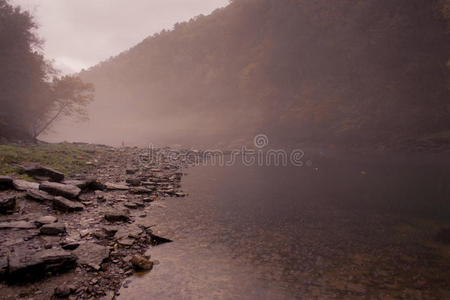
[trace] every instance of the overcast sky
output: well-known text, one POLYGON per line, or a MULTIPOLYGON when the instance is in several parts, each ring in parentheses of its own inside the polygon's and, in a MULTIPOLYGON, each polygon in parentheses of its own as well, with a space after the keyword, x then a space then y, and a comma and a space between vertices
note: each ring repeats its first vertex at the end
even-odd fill
POLYGON ((146 37, 162 30, 171 28, 176 22, 185 21, 199 14, 208 14, 216 8, 226 6, 229 0, 10 0, 10 3, 19 5, 31 11, 40 27, 38 32, 39 36, 45 40, 44 50, 47 57, 54 60, 57 67, 66 73, 70 73, 80 71, 121 52, 140 42, 146 37))

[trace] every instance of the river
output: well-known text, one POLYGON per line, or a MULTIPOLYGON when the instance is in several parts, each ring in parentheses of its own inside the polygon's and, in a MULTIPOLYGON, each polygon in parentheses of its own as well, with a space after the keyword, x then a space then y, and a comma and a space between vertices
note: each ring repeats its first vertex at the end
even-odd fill
POLYGON ((344 159, 316 154, 309 157, 309 163, 299 167, 247 167, 239 163, 229 167, 201 166, 185 169, 188 175, 183 178, 183 189, 190 195, 185 198, 169 198, 153 203, 148 216, 155 223, 154 233, 174 241, 150 248, 148 252, 156 263, 152 271, 146 274, 139 274, 129 279, 120 291, 119 299, 278 299, 375 297, 416 297, 437 298, 449 296, 448 258, 449 248, 435 241, 434 236, 441 226, 450 226, 450 165, 445 156, 348 156, 344 159))

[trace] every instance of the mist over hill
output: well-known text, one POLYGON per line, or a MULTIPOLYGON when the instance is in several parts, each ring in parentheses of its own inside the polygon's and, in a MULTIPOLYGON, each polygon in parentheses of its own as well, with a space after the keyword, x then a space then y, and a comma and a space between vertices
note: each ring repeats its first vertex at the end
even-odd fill
POLYGON ((439 0, 314 0, 236 0, 207 16, 198 16, 185 23, 176 24, 173 29, 150 36, 134 47, 81 73, 81 78, 96 85, 96 100, 90 107, 90 124, 64 132, 64 136, 106 143, 118 143, 145 144, 149 142, 226 146, 248 139, 259 133, 266 133, 274 143, 293 145, 304 143, 383 146, 405 142, 430 141, 448 145, 450 125, 449 64, 450 43, 448 22, 449 2, 439 0))

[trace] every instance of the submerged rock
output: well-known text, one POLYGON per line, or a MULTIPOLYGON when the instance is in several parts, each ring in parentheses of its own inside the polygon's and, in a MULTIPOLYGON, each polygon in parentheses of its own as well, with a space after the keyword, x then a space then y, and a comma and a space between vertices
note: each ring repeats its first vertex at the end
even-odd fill
POLYGON ((39 189, 39 183, 33 182, 18 179, 14 179, 16 180, 13 180, 13 185, 16 190, 21 191, 25 191, 35 189, 39 189))
POLYGON ((74 185, 63 184, 59 183, 51 182, 44 182, 39 185, 39 189, 47 192, 53 195, 60 196, 62 196, 68 198, 76 199, 79 195, 81 193, 81 189, 74 185))
POLYGON ((148 259, 148 258, 141 255, 136 255, 131 259, 131 263, 136 270, 151 270, 153 267, 153 262, 148 259))
POLYGON ((31 164, 25 164, 21 165, 22 171, 28 175, 35 178, 48 180, 51 181, 60 182, 65 179, 64 178, 64 174, 56 170, 46 167, 42 166, 38 164, 34 164, 30 163, 31 164))
POLYGON ((57 210, 59 210, 65 212, 71 212, 80 211, 84 209, 84 207, 81 203, 69 200, 63 197, 55 197, 53 201, 53 207, 57 210))
POLYGON ((0 213, 5 213, 9 211, 14 210, 16 205, 16 196, 14 195, 0 195, 0 213))

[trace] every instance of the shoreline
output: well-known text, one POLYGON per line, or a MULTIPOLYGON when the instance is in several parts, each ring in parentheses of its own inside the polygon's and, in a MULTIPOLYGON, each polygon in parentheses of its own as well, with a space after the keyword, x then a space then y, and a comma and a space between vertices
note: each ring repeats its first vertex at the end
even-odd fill
POLYGON ((85 163, 96 164, 80 174, 76 174, 65 179, 57 189, 46 189, 46 185, 53 185, 37 180, 40 186, 24 187, 21 192, 17 190, 19 184, 25 182, 16 179, 11 186, 0 194, 1 199, 14 198, 14 205, 6 212, 0 214, 0 278, 1 299, 14 299, 20 297, 30 297, 34 299, 66 298, 73 299, 114 299, 125 280, 139 269, 151 269, 152 263, 150 257, 143 257, 144 253, 153 245, 170 241, 153 234, 151 229, 155 224, 146 217, 152 202, 164 201, 167 197, 185 197, 181 189, 181 180, 186 163, 181 161, 175 164, 173 159, 168 161, 163 149, 158 149, 158 154, 163 160, 150 162, 143 148, 119 148, 87 144, 85 150, 94 153, 95 161, 85 163), (74 185, 80 190, 79 194, 69 197, 70 193, 63 194, 64 188, 73 189, 74 185), (67 203, 57 196, 65 196, 67 203), (143 261, 136 261, 136 255, 143 261))

